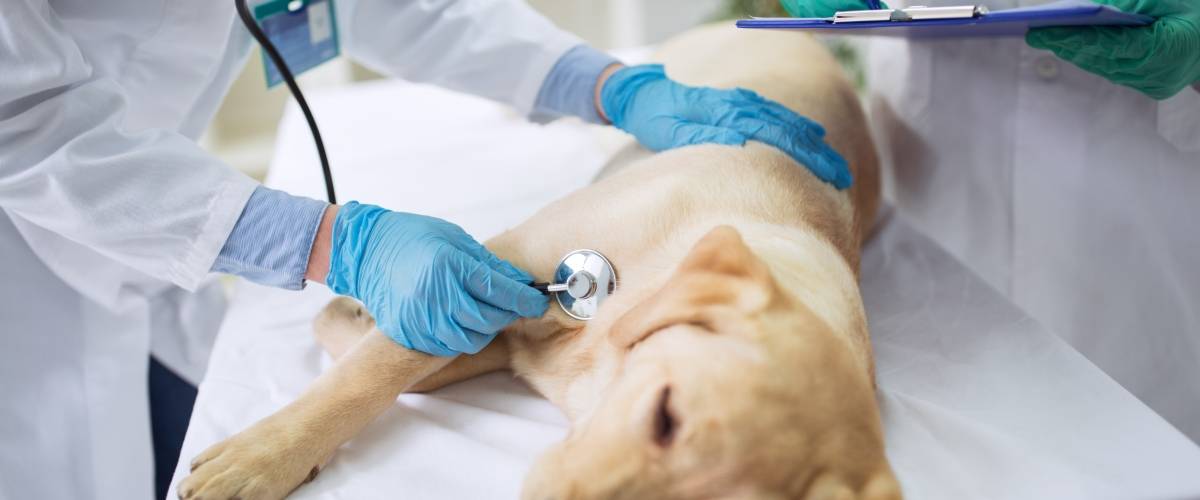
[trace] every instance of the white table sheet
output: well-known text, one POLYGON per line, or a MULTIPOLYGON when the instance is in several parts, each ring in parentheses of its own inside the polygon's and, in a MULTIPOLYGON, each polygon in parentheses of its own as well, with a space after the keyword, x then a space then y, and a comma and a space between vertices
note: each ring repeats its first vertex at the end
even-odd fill
MULTIPOLYGON (((903 220, 889 217, 864 254, 863 293, 872 330, 889 456, 909 499, 1200 498, 1200 449, 1059 339, 1055 338, 903 220)), ((448 218, 483 239, 517 223, 561 193, 584 185, 624 140, 616 133, 566 120, 543 126, 526 123, 499 105, 426 87, 385 81, 310 96, 326 139, 340 197, 448 218)), ((494 374, 448 387, 429 395, 405 395, 363 434, 346 445, 315 481, 297 491, 294 498, 398 499, 516 498, 526 469, 541 450, 565 435, 567 421, 555 408, 507 374, 494 374)), ((332 295, 319 284, 297 294, 241 282, 237 290, 199 394, 175 482, 186 476, 186 463, 207 446, 242 429, 293 400, 331 362, 312 339, 310 320, 332 295)), ((302 118, 293 108, 284 119, 269 185, 297 193, 323 198, 318 162, 302 118)))

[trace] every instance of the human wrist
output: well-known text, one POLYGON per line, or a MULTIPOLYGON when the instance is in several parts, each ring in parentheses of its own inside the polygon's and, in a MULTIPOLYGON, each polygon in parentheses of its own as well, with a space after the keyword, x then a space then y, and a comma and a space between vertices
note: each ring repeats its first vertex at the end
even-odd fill
POLYGON ((610 124, 611 120, 608 115, 603 106, 603 102, 601 97, 604 86, 612 75, 626 66, 620 63, 614 63, 605 68, 598 77, 594 89, 594 105, 597 113, 605 124, 610 124))
POLYGON ((305 275, 306 280, 326 283, 330 265, 333 233, 333 225, 340 207, 336 205, 329 205, 323 214, 310 250, 305 275))

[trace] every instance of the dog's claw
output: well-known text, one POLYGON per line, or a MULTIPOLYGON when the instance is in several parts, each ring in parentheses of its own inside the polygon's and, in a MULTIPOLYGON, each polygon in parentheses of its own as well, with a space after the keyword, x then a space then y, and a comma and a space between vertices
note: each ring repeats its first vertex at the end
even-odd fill
POLYGON ((320 470, 319 466, 313 466, 309 474, 303 483, 306 484, 314 480, 318 475, 320 470))

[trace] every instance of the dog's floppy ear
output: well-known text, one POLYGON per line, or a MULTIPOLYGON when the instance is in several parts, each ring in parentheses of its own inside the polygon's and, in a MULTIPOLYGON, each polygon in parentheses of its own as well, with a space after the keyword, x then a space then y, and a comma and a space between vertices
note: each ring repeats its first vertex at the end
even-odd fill
POLYGON ((744 242, 737 230, 730 226, 717 226, 696 243, 663 288, 629 311, 615 322, 610 333, 610 341, 620 347, 629 347, 654 331, 676 324, 694 324, 717 332, 725 321, 766 308, 774 294, 775 287, 768 268, 744 242))
POLYGON ((721 225, 711 230, 696 243, 682 262, 676 273, 692 272, 713 273, 751 280, 767 286, 771 283, 770 273, 766 266, 744 242, 739 232, 731 226, 721 225))

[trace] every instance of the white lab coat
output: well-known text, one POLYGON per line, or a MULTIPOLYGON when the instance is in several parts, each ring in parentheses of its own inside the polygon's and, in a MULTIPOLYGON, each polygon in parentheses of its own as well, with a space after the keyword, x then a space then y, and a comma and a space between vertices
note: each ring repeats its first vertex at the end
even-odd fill
MULTIPOLYGON (((1200 442, 1200 92, 1192 87, 1161 103, 1081 70, 1048 52, 1031 49, 1020 39, 913 41, 875 39, 870 42, 868 72, 873 127, 887 172, 885 192, 902 213, 1044 325, 1068 341, 1084 355, 1191 438, 1200 442)), ((994 9, 1045 2, 1003 0, 984 2, 994 9)))
MULTIPOLYGON (((146 389, 147 359, 150 351, 183 376, 198 381, 221 314, 221 290, 207 284, 208 271, 256 183, 207 154, 195 144, 251 50, 251 39, 236 17, 232 1, 148 0, 4 0, 0 15, 0 287, 0 498, 136 499, 152 497, 152 470, 146 389)), ((517 0, 410 1, 337 0, 343 51, 383 72, 437 84, 513 104, 521 112, 530 112, 544 76, 566 50, 579 43, 517 0)))

